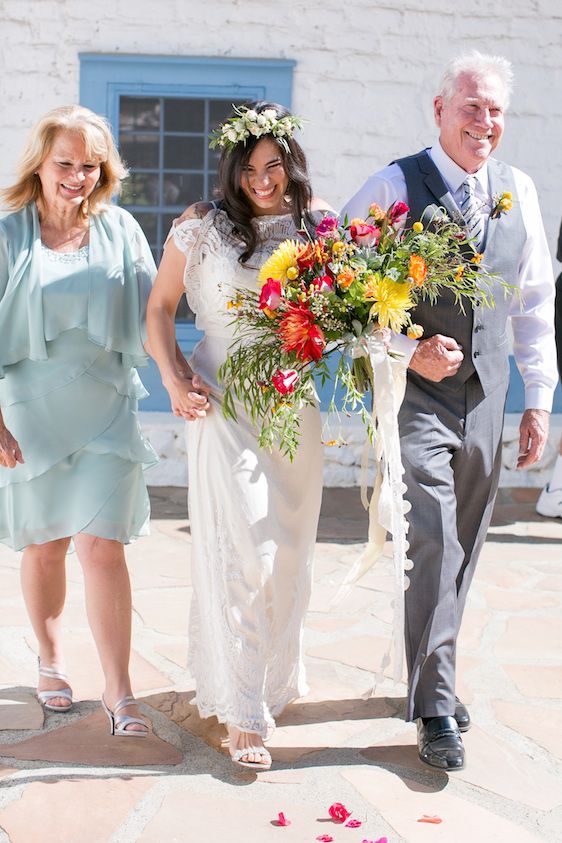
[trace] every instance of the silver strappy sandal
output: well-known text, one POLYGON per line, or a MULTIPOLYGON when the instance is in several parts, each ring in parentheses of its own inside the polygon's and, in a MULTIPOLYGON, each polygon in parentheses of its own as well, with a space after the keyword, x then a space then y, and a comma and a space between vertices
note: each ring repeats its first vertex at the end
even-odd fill
MULTIPOLYGON (((37 696, 39 701, 44 708, 54 712, 67 713, 71 708, 73 703, 71 687, 70 686, 58 690, 46 691, 41 691, 37 690, 37 696), (68 705, 54 705, 49 702, 55 698, 63 698, 67 700, 68 705)), ((68 683, 68 679, 67 675, 51 667, 42 667, 39 661, 39 675, 47 678, 60 680, 68 683)))
POLYGON ((110 735, 142 738, 146 738, 149 732, 146 720, 128 715, 123 715, 119 716, 119 711, 128 706, 136 703, 134 696, 126 696, 116 703, 112 712, 101 697, 102 706, 110 721, 110 735), (138 724, 144 726, 144 731, 125 728, 131 724, 138 724))

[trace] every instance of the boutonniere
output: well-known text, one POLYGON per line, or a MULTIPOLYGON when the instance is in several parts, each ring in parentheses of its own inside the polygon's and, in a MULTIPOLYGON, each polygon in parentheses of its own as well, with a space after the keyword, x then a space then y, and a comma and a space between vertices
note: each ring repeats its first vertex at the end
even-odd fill
POLYGON ((490 215, 491 220, 499 218, 502 214, 506 213, 512 209, 513 205, 512 193, 508 191, 493 196, 493 206, 490 215))

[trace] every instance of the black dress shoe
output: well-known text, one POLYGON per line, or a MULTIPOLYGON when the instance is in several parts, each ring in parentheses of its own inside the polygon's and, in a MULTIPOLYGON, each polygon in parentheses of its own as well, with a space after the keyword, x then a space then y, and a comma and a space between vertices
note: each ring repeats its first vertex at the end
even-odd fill
POLYGON ((431 766, 446 771, 459 770, 464 767, 465 754, 461 736, 455 718, 450 716, 441 716, 428 719, 425 725, 422 718, 418 718, 417 722, 418 738, 418 753, 421 760, 431 766))
POLYGON ((460 732, 467 732, 471 726, 471 719, 467 708, 456 696, 454 701, 456 701, 454 717, 457 723, 460 732))

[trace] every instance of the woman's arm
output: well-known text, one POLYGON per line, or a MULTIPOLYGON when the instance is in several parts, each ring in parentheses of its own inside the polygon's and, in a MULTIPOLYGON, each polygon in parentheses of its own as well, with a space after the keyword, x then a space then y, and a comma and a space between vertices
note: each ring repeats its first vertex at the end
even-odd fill
POLYGON ((175 245, 172 238, 166 244, 162 259, 147 306, 147 327, 150 352, 158 364, 163 383, 170 396, 173 411, 176 416, 181 416, 189 420, 204 417, 210 405, 207 399, 209 388, 198 375, 192 373, 175 340, 175 316, 178 304, 183 292, 183 275, 185 267, 185 257, 175 245))

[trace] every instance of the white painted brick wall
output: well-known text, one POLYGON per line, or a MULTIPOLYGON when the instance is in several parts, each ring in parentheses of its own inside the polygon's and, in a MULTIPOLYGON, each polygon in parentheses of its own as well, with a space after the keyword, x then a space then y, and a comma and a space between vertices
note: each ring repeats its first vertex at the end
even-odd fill
MULTIPOLYGON (((146 475, 149 485, 160 486, 184 486, 188 484, 186 457, 185 423, 169 413, 144 412, 139 414, 143 431, 160 457, 160 463, 149 470, 146 475)), ((327 442, 333 437, 341 435, 347 444, 341 447, 324 447, 324 485, 330 487, 348 487, 361 485, 361 463, 365 437, 365 431, 360 420, 355 417, 345 420, 337 427, 332 419, 324 428, 324 438, 327 442)), ((515 470, 518 451, 519 424, 520 416, 515 414, 507 414, 505 424, 500 486, 526 486, 541 487, 548 482, 558 450, 558 444, 562 435, 562 416, 553 416, 549 441, 543 457, 539 463, 524 472, 515 470)), ((368 474, 371 483, 373 474, 371 469, 368 474)), ((322 420, 326 423, 326 413, 322 420)))
POLYGON ((0 0, 0 185, 7 185, 28 127, 48 108, 77 100, 79 87, 78 52, 138 53, 295 59, 294 108, 308 119, 304 140, 317 193, 339 207, 371 172, 399 155, 415 151, 435 138, 431 102, 445 58, 471 47, 507 55, 515 64, 517 84, 501 156, 530 173, 538 185, 550 243, 554 243, 562 212, 559 191, 562 180, 562 157, 559 152, 562 127, 562 3, 557 0, 475 0, 466 5, 454 0, 382 0, 378 2, 329 0, 279 3, 275 0, 159 0, 0 0))
MULTIPOLYGON (((500 155, 527 172, 536 180, 549 240, 553 251, 561 215, 562 156, 559 151, 562 132, 562 2, 555 0, 475 0, 464 4, 454 0, 311 0, 307 3, 269 0, 94 0, 0 0, 0 186, 11 183, 16 160, 30 126, 49 108, 79 100, 79 52, 91 52, 296 59, 293 108, 308 120, 303 139, 316 192, 338 209, 370 173, 396 157, 416 151, 436 138, 431 105, 444 60, 470 47, 503 54, 515 62, 516 88, 500 155)), ((181 423, 166 414, 143 414, 143 422, 166 462, 152 470, 151 482, 186 484, 187 479, 181 423)), ((360 445, 356 442, 346 450, 326 449, 326 484, 355 485, 358 481, 360 445)), ((502 481, 508 485, 543 484, 544 472, 509 474, 514 429, 506 426, 506 464, 502 481)), ((556 423, 550 454, 551 459, 561 424, 556 423)))

